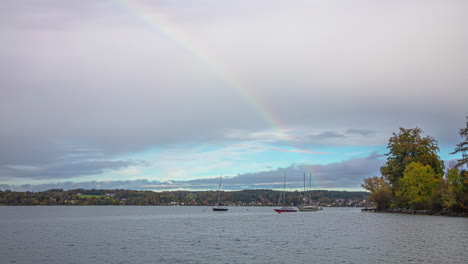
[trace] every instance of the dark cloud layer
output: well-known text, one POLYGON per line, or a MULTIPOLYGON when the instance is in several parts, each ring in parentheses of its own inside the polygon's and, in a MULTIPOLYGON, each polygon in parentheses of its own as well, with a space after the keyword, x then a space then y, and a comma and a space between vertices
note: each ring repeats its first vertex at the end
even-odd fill
POLYGON ((313 140, 316 140, 334 138, 343 138, 346 136, 344 135, 334 131, 327 131, 320 133, 320 134, 308 136, 313 140))
POLYGON ((92 161, 84 161, 69 163, 70 162, 55 164, 46 164, 38 167, 26 166, 0 166, 0 174, 2 178, 11 179, 17 178, 38 179, 65 179, 73 177, 81 177, 109 172, 131 166, 144 166, 148 163, 140 161, 102 161, 94 160, 92 161))
POLYGON ((364 136, 376 135, 377 131, 370 129, 348 129, 350 130, 346 131, 346 134, 356 134, 364 136))
MULTIPOLYGON (((287 184, 287 188, 296 189, 301 189, 303 186, 303 176, 305 172, 308 180, 310 172, 312 176, 313 188, 318 189, 359 189, 363 178, 379 175, 379 168, 385 163, 381 158, 384 156, 373 152, 369 157, 350 159, 345 161, 325 165, 311 164, 295 164, 286 168, 279 168, 275 170, 245 174, 223 179, 223 187, 227 190, 260 189, 281 189, 283 186, 284 177, 286 174, 287 184)), ((107 181, 103 182, 97 181, 84 182, 76 183, 72 182, 32 185, 0 185, 0 189, 6 190, 6 189, 22 191, 41 191, 54 188, 69 189, 83 188, 88 189, 136 189, 153 190, 157 191, 171 189, 203 190, 216 188, 219 179, 202 179, 186 181, 152 181, 144 180, 114 181, 107 181)))

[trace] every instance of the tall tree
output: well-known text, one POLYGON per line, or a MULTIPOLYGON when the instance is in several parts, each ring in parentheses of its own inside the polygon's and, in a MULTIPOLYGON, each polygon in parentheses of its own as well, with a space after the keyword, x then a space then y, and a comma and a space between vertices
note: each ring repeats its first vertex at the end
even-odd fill
POLYGON ((436 174, 442 175, 444 168, 443 162, 437 154, 439 150, 436 140, 430 136, 422 137, 423 130, 419 128, 404 129, 406 128, 400 128, 399 133, 393 133, 393 136, 389 140, 387 147, 389 152, 385 154, 388 158, 385 166, 381 167, 381 173, 390 183, 394 192, 398 189, 399 181, 403 176, 405 170, 408 165, 413 162, 418 162, 424 165, 428 165, 433 169, 436 174))
POLYGON ((466 127, 459 130, 459 134, 462 138, 462 141, 456 145, 455 151, 449 154, 455 154, 460 153, 462 154, 462 158, 457 161, 456 167, 461 167, 466 164, 468 164, 468 116, 466 116, 467 121, 466 123, 466 127))

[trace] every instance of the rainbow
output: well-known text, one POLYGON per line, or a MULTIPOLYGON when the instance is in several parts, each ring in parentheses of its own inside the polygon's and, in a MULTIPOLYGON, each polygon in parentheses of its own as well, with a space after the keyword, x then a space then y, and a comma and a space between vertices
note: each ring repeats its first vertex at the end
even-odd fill
MULTIPOLYGON (((272 129, 279 134, 279 137, 286 142, 290 142, 295 138, 289 134, 289 130, 282 126, 272 110, 267 107, 267 106, 253 90, 248 87, 223 63, 213 54, 199 43, 188 32, 184 30, 175 23, 172 22, 166 14, 160 12, 145 2, 138 0, 113 0, 122 10, 139 20, 156 33, 164 35, 179 46, 187 51, 204 64, 214 73, 227 85, 236 92, 249 107, 256 112, 259 117, 272 129)), ((321 180, 314 176, 315 185, 321 180)))
POLYGON ((179 46, 185 49, 196 58, 202 62, 225 83, 236 92, 269 126, 277 131, 284 132, 280 128, 280 122, 275 117, 274 112, 269 109, 266 104, 262 102, 258 95, 241 82, 229 68, 224 64, 213 54, 199 43, 187 32, 171 21, 166 14, 161 13, 150 5, 138 0, 114 0, 120 8, 134 17, 141 21, 149 28, 159 33, 163 33, 167 37, 179 46))

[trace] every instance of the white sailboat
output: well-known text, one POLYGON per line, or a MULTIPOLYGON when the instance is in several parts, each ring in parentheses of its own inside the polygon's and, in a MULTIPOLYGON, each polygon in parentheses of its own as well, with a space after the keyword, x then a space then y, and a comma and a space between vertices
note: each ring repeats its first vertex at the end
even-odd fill
POLYGON ((310 179, 309 190, 307 193, 306 191, 305 176, 305 172, 304 174, 304 195, 308 201, 309 204, 307 205, 301 205, 297 207, 299 211, 304 212, 310 211, 314 211, 323 210, 323 208, 317 205, 313 205, 311 204, 312 196, 312 190, 311 185, 312 187, 311 173, 310 175, 310 179))

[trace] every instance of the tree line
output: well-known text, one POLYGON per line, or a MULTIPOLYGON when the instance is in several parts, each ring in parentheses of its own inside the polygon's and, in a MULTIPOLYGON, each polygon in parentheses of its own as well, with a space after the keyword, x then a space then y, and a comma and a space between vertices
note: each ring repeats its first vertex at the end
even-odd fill
POLYGON ((421 128, 412 128, 408 129, 402 128, 389 139, 387 147, 388 151, 386 164, 381 169, 381 177, 365 178, 362 186, 370 192, 370 198, 379 210, 395 211, 410 210, 423 210, 429 212, 447 214, 468 214, 468 120, 466 127, 459 130, 459 134, 462 138, 461 142, 457 144, 452 154, 462 154, 461 159, 455 160, 445 168, 444 163, 438 155, 439 149, 437 140, 429 136, 424 136, 421 128))
MULTIPOLYGON (((193 205, 210 206, 217 202, 217 191, 167 191, 161 192, 134 190, 108 190, 94 189, 90 190, 82 189, 67 190, 59 189, 52 189, 41 192, 16 192, 8 190, 0 191, 0 205, 193 205)), ((243 205, 266 206, 276 206, 280 197, 280 191, 258 189, 260 190, 226 191, 221 192, 221 199, 225 205, 243 205)), ((368 197, 368 192, 357 192, 335 191, 317 190, 312 192, 312 200, 324 206, 362 206, 364 200, 368 197)), ((292 205, 297 205, 303 202, 304 198, 303 194, 297 191, 286 192, 285 203, 292 205)))

